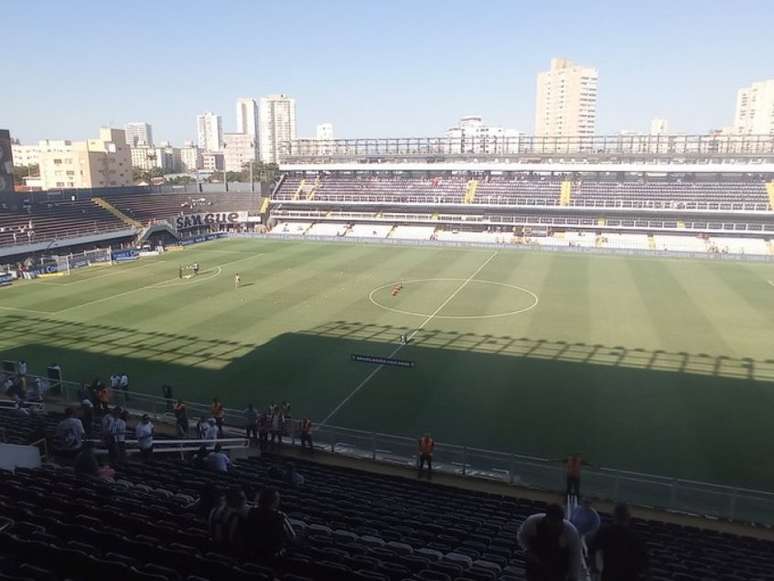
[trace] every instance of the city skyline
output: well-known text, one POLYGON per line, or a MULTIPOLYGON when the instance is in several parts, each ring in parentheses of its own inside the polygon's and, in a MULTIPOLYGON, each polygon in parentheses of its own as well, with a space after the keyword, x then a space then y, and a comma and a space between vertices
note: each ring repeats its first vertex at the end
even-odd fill
MULTIPOLYGON (((370 5, 347 1, 326 5, 298 0, 285 5, 226 3, 225 12, 240 10, 229 31, 212 30, 218 51, 203 51, 202 58, 168 67, 165 60, 150 58, 161 49, 171 55, 183 43, 197 16, 196 2, 184 11, 177 2, 153 6, 158 18, 144 19, 143 3, 111 7, 111 16, 142 31, 142 42, 98 54, 92 47, 110 42, 109 27, 100 27, 100 9, 92 19, 76 19, 78 11, 58 3, 41 3, 33 19, 22 18, 29 5, 13 0, 4 8, 16 25, 10 29, 9 45, 26 47, 5 65, 6 78, 17 78, 0 95, 0 126, 8 126, 24 144, 44 139, 85 139, 96 126, 120 127, 139 119, 152 123, 156 140, 179 144, 196 138, 195 115, 208 110, 223 116, 224 130, 236 127, 234 104, 236 97, 287 93, 299 102, 298 136, 313 137, 317 123, 331 121, 340 137, 441 135, 462 115, 482 115, 494 125, 534 133, 535 77, 556 56, 597 68, 600 76, 596 134, 646 130, 653 117, 667 118, 674 133, 700 133, 732 125, 737 90, 774 77, 769 57, 774 51, 774 41, 766 30, 768 2, 744 2, 745 28, 728 28, 729 9, 692 1, 681 3, 655 2, 645 6, 623 6, 606 2, 585 3, 582 11, 569 1, 527 9, 504 2, 491 2, 477 13, 461 2, 414 4, 402 1, 370 5), (293 24, 263 29, 261 35, 246 34, 254 18, 293 24), (56 66, 63 59, 75 59, 66 74, 56 66), (717 32, 724 42, 708 42, 717 32), (256 54, 257 66, 243 55, 256 54), (287 43, 288 34, 303 42, 287 43), (450 43, 457 36, 467 42, 450 43), (390 41, 400 34, 400 44, 390 41)), ((84 10, 97 4, 83 0, 75 3, 84 10)))

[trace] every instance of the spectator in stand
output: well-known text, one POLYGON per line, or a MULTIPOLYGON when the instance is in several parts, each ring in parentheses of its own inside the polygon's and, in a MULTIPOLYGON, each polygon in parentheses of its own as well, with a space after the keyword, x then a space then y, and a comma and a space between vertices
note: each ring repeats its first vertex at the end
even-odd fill
POLYGON ((97 389, 97 409, 100 409, 104 411, 108 411, 109 409, 111 397, 111 393, 109 388, 103 384, 98 384, 97 389))
POLYGON ((246 436, 250 441, 251 447, 257 440, 257 427, 258 415, 252 403, 250 403, 244 413, 246 425, 246 436))
POLYGON ((65 411, 65 417, 57 426, 55 434, 55 447, 58 455, 64 458, 74 459, 81 449, 85 432, 81 420, 76 417, 73 408, 69 407, 65 411))
POLYGON ((94 407, 92 403, 89 399, 84 399, 81 403, 81 418, 82 424, 87 435, 91 436, 93 432, 94 414, 94 407))
POLYGON ((162 394, 165 399, 166 409, 167 412, 172 412, 174 408, 173 403, 173 391, 172 386, 167 384, 163 384, 162 387, 162 394))
POLYGON ((120 375, 118 374, 112 374, 110 377, 110 386, 113 391, 114 392, 118 392, 118 391, 120 387, 120 375))
POLYGON ((124 395, 124 401, 128 401, 129 397, 129 380, 128 376, 125 372, 121 374, 119 382, 121 390, 124 395))
POLYGON ((223 426, 224 422, 225 410, 223 404, 217 399, 219 398, 214 398, 212 402, 211 409, 211 415, 215 420, 217 428, 217 437, 222 439, 223 435, 223 426))
POLYGON ((259 416, 258 421, 259 449, 264 452, 268 446, 268 440, 271 423, 271 417, 268 412, 264 412, 259 416))
POLYGON ((296 535, 286 515, 279 510, 280 496, 276 489, 268 488, 261 491, 256 500, 257 506, 249 511, 243 526, 243 536, 248 553, 264 559, 275 559, 283 556, 287 546, 295 540, 296 535))
POLYGON ((153 453, 153 437, 154 427, 150 420, 149 416, 145 414, 135 428, 135 435, 142 459, 145 463, 151 460, 153 453))
POLYGON ((176 420, 176 432, 178 437, 184 438, 189 435, 189 423, 186 406, 182 400, 178 400, 174 408, 174 413, 176 420))
POLYGON ((569 457, 551 460, 555 462, 561 462, 566 464, 566 495, 570 501, 574 500, 577 502, 581 497, 580 487, 581 471, 582 466, 592 466, 585 461, 580 453, 573 453, 569 457))
POLYGON ((533 515, 527 518, 519 529, 517 538, 520 546, 527 554, 526 573, 527 581, 580 581, 582 568, 581 561, 581 547, 578 532, 570 522, 564 519, 563 509, 558 504, 551 504, 546 508, 546 512, 533 515))
POLYGON ((210 513, 209 525, 210 537, 219 550, 232 553, 241 551, 242 547, 241 537, 242 525, 248 514, 245 494, 240 486, 230 488, 226 495, 225 503, 218 506, 210 513))
POLYGON ((124 463, 126 458, 126 434, 127 428, 128 412, 124 411, 120 411, 114 418, 111 424, 110 429, 112 444, 111 443, 110 454, 111 461, 114 465, 124 463))
POLYGON ((601 577, 601 581, 639 581, 646 578, 648 566, 648 555, 645 543, 631 527, 631 516, 628 506, 624 504, 618 504, 614 509, 613 522, 602 527, 592 540, 589 550, 589 559, 591 563, 592 571, 596 573, 596 555, 601 552, 603 565, 601 577))
POLYGON ((203 439, 210 441, 216 441, 219 435, 219 431, 216 422, 215 418, 209 418, 207 421, 206 427, 204 430, 204 435, 203 439))
POLYGON ((27 375, 28 367, 27 362, 24 360, 19 360, 17 366, 18 374, 21 376, 25 376, 27 375))
POLYGON ((308 444, 310 452, 313 452, 312 429, 312 420, 308 417, 304 417, 301 423, 301 447, 304 448, 308 444))
POLYGON ((283 417, 279 409, 276 406, 272 414, 270 423, 271 439, 271 443, 273 447, 277 441, 281 445, 282 443, 283 417))
POLYGON ((432 480, 432 456, 434 448, 434 441, 428 432, 418 440, 418 471, 417 478, 421 478, 425 462, 427 463, 428 471, 428 479, 432 480))
POLYGON ((576 528, 580 536, 583 555, 585 560, 588 554, 588 545, 596 532, 600 526, 600 517, 592 505, 592 500, 586 496, 579 505, 575 507, 571 514, 570 521, 576 528))
POLYGON ((35 378, 30 381, 30 388, 27 393, 26 398, 27 402, 41 402, 43 399, 43 394, 41 382, 40 378, 35 378))
POLYGON ((105 446, 109 451, 112 447, 113 438, 112 435, 112 425, 116 419, 120 416, 121 408, 117 406, 112 410, 112 413, 106 413, 102 418, 101 423, 101 427, 103 442, 105 446))
POLYGON ((208 427, 208 419, 204 416, 200 416, 200 417, 196 425, 196 432, 198 439, 205 439, 206 432, 208 427))
POLYGON ((223 452, 220 444, 216 444, 212 452, 206 457, 206 466, 210 469, 216 472, 221 472, 223 473, 228 472, 232 465, 229 456, 224 452, 223 452))

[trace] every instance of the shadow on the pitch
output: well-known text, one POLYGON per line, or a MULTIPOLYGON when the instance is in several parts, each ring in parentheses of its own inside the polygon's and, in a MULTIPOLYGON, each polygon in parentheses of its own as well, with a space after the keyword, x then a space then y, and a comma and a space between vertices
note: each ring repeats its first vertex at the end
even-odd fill
MULTIPOLYGON (((338 412, 331 423, 352 428, 389 433, 416 434, 429 429, 439 441, 555 458, 574 450, 584 450, 592 463, 684 478, 728 483, 754 488, 774 489, 774 464, 761 460, 774 455, 768 416, 773 362, 577 343, 424 329, 394 355, 415 362, 414 369, 384 366, 338 412)), ((2 342, 14 348, 0 350, 0 359, 26 359, 34 371, 54 362, 61 364, 65 379, 82 382, 126 371, 134 389, 161 395, 161 384, 172 384, 176 396, 203 402, 217 395, 231 408, 289 399, 296 414, 322 419, 372 374, 374 365, 352 361, 352 353, 387 357, 399 346, 399 336, 413 331, 409 328, 338 320, 300 332, 284 333, 261 345, 159 331, 140 331, 115 325, 68 322, 37 316, 1 315, 2 342)))

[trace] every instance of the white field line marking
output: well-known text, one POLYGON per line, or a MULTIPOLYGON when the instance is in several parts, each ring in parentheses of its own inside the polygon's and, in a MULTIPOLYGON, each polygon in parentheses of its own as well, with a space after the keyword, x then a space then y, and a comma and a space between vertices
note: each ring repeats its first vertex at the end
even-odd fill
MULTIPOLYGON (((398 345, 388 356, 388 358, 394 357, 402 348, 406 346, 417 333, 421 330, 466 287, 471 280, 483 270, 495 257, 499 253, 496 251, 483 263, 449 295, 434 312, 427 316, 423 322, 407 337, 407 341, 398 345)), ((368 384, 373 377, 385 366, 380 364, 368 374, 363 381, 328 414, 320 423, 321 426, 326 425, 330 419, 336 415, 340 409, 368 384)))
POLYGON ((770 281, 767 281, 769 285, 774 286, 774 281, 768 280, 770 281))
MULTIPOLYGON (((129 290, 116 294, 104 297, 76 305, 50 313, 51 314, 60 314, 75 309, 99 303, 110 300, 136 292, 156 288, 169 288, 160 286, 167 283, 179 281, 179 278, 174 278, 129 290)), ((264 255, 266 253, 260 253, 251 256, 227 262, 222 264, 217 267, 222 271, 222 267, 227 265, 232 264, 246 260, 256 258, 264 255)))

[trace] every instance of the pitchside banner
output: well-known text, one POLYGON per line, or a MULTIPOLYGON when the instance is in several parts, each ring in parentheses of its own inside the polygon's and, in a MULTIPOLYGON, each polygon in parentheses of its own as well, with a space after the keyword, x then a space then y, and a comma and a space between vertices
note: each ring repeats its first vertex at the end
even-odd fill
POLYGON ((4 274, 0 274, 0 287, 2 287, 11 286, 13 282, 14 278, 10 273, 2 273, 4 274))
POLYGON ((139 252, 134 249, 128 249, 130 250, 114 251, 112 254, 112 260, 116 262, 129 261, 137 260, 139 257, 139 252))
POLYGON ((234 212, 206 213, 188 214, 175 217, 175 225, 178 230, 192 227, 209 225, 234 224, 247 222, 248 218, 248 211, 236 211, 234 212))
POLYGON ((182 246, 186 246, 199 243, 218 239, 223 238, 227 236, 227 232, 218 232, 200 236, 196 236, 191 238, 180 240, 179 243, 182 246))

